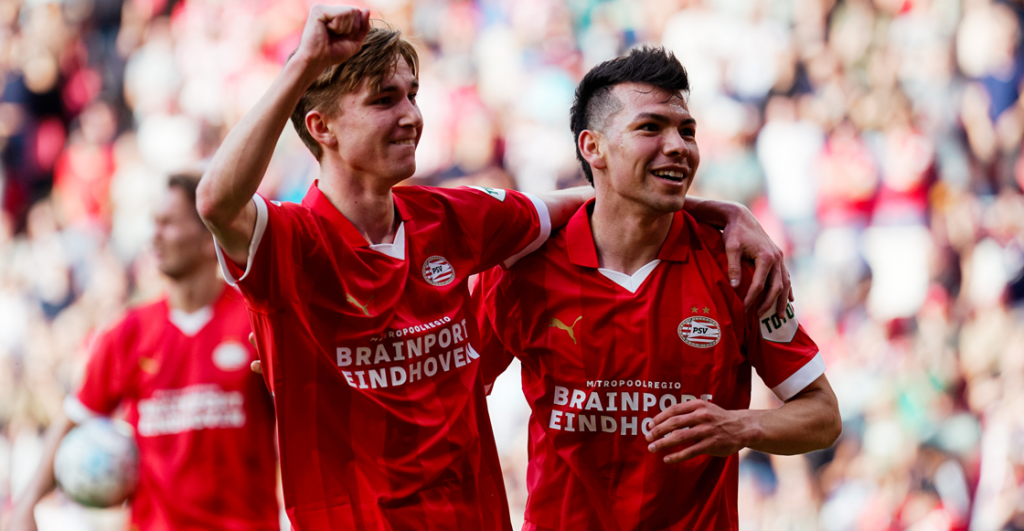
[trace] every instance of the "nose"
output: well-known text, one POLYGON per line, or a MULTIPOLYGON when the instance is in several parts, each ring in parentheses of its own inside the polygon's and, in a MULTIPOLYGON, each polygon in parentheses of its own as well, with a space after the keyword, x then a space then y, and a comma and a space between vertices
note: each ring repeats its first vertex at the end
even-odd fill
POLYGON ((673 157, 677 157, 684 156, 689 148, 686 140, 679 131, 672 129, 666 129, 666 137, 663 144, 663 152, 666 156, 673 157))
POLYGON ((399 122, 399 126, 404 127, 413 127, 418 131, 422 129, 423 121, 422 114, 417 104, 407 98, 402 105, 402 113, 399 122))

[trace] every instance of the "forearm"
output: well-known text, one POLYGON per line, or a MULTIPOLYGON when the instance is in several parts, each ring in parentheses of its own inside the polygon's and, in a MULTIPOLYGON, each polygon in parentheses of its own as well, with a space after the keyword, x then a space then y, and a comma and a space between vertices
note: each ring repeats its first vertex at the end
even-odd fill
POLYGON ((264 176, 279 138, 301 96, 318 74, 298 57, 294 57, 286 63, 281 73, 264 96, 258 102, 229 133, 215 154, 197 190, 197 207, 201 216, 211 229, 226 228, 238 216, 251 200, 264 176))
POLYGON ((793 399, 778 408, 770 410, 751 410, 745 413, 749 416, 752 429, 751 440, 745 445, 752 449, 766 453, 782 455, 794 455, 827 448, 833 444, 841 432, 841 423, 834 395, 829 397, 827 392, 820 390, 812 390, 793 399))
POLYGON ((589 186, 582 186, 540 194, 538 196, 547 206, 551 219, 552 228, 558 228, 564 226, 575 213, 585 202, 594 197, 595 193, 594 189, 589 186))
POLYGON ((742 204, 733 202, 712 200, 705 199, 693 196, 687 196, 685 199, 684 210, 691 214, 696 220, 707 224, 719 229, 724 229, 731 219, 734 219, 747 209, 742 204))
POLYGON ((56 484, 54 474, 54 462, 56 453, 62 439, 75 425, 71 420, 62 415, 53 422, 47 430, 44 439, 44 447, 38 468, 15 505, 15 512, 20 514, 31 515, 37 503, 55 488, 56 484))

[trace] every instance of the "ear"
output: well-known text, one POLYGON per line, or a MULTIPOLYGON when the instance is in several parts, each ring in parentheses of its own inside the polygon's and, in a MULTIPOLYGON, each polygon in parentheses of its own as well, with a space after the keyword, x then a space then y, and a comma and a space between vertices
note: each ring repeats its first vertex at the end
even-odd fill
POLYGON ((337 140, 327 123, 327 116, 316 110, 310 110, 305 117, 305 125, 311 136, 320 144, 326 147, 333 147, 337 144, 337 140))
POLYGON ((606 150, 604 144, 605 140, 604 136, 597 132, 589 130, 583 130, 578 139, 578 148, 583 157, 593 169, 598 169, 603 170, 607 168, 607 164, 604 158, 606 150))

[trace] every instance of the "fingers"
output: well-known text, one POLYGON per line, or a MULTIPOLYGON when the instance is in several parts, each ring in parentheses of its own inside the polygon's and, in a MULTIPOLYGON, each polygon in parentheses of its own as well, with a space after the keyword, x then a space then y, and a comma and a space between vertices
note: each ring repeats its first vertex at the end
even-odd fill
POLYGON ((348 6, 336 6, 314 5, 310 11, 310 18, 324 25, 329 32, 337 36, 354 35, 367 31, 369 27, 369 10, 356 8, 348 6))
POLYGON ((250 332, 249 336, 248 334, 248 339, 251 344, 255 347, 257 346, 256 344, 255 337, 254 333, 250 332))
POLYGON ((262 374, 262 370, 261 361, 258 360, 251 362, 250 367, 251 371, 258 374, 262 374))
POLYGON ((783 277, 784 273, 781 261, 776 261, 772 265, 767 281, 767 289, 757 310, 757 315, 760 316, 776 307, 777 302, 782 299, 782 308, 785 309, 786 297, 784 293, 784 281, 783 277))
POLYGON ((663 462, 671 464, 679 463, 697 456, 709 453, 712 443, 710 439, 704 439, 680 451, 664 457, 663 462))
POLYGON ((731 240, 726 242, 726 252, 728 267, 728 274, 731 286, 735 288, 740 285, 742 273, 741 266, 741 254, 742 250, 739 244, 731 240))
POLYGON ((702 406, 702 401, 693 400, 688 401, 676 404, 664 410, 654 417, 652 430, 647 436, 647 441, 652 441, 672 429, 659 430, 662 424, 674 418, 686 415, 694 411, 702 406))
POLYGON ((763 291, 765 283, 770 271, 774 264, 768 259, 758 256, 755 260, 755 267, 750 285, 744 300, 744 306, 748 311, 758 301, 763 291))

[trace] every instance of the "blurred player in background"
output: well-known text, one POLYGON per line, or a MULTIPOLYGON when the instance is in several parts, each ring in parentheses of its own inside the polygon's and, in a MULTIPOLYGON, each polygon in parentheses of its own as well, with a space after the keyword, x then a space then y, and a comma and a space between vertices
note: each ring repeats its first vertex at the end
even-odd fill
POLYGON ((503 370, 514 355, 522 361, 524 394, 531 405, 529 483, 525 530, 737 529, 738 450, 745 448, 780 454, 802 453, 831 446, 841 429, 837 404, 815 344, 798 324, 791 304, 780 317, 773 302, 744 308, 743 296, 752 278, 745 269, 741 286, 730 286, 724 242, 719 230, 697 221, 683 210, 686 194, 699 165, 695 123, 687 108, 688 77, 680 63, 663 49, 643 48, 593 68, 579 85, 571 119, 581 165, 597 192, 542 248, 506 270, 496 269, 483 274, 484 372, 492 377, 491 363, 503 370), (785 405, 773 410, 749 411, 751 365, 785 405))
POLYGON ((263 381, 248 369, 256 354, 247 340, 250 328, 241 295, 218 278, 214 243, 195 210, 197 178, 179 174, 170 179, 167 194, 156 213, 153 245, 159 270, 169 279, 166 298, 134 309, 95 342, 80 391, 65 400, 65 417, 54 422, 48 430, 42 464, 16 506, 9 531, 36 530, 33 513, 36 503, 54 488, 54 455, 63 436, 77 424, 96 416, 110 416, 122 407, 126 421, 134 427, 140 462, 139 484, 131 502, 131 530, 227 530, 266 531, 279 529, 279 511, 277 503, 273 405, 263 381))
MULTIPOLYGON (((345 7, 313 6, 298 49, 264 97, 229 134, 215 156, 199 190, 199 211, 219 243, 226 276, 240 287, 247 300, 256 339, 277 407, 285 502, 292 524, 299 529, 509 529, 511 525, 479 371, 476 324, 469 305, 467 277, 543 245, 552 226, 561 226, 592 192, 588 189, 564 191, 540 198, 501 189, 394 187, 415 173, 415 152, 424 123, 416 101, 418 60, 414 48, 395 31, 370 27, 368 11, 345 7), (288 117, 320 163, 320 177, 300 204, 279 204, 255 195, 288 117)), ((760 255, 778 256, 748 212, 739 225, 760 255)), ((774 293, 789 292, 779 261, 764 260, 764 272, 776 268, 774 293)), ((735 211, 704 204, 704 211, 718 220, 735 211)))

